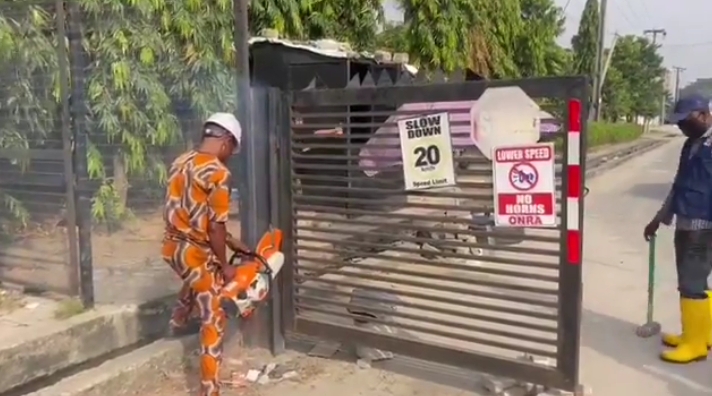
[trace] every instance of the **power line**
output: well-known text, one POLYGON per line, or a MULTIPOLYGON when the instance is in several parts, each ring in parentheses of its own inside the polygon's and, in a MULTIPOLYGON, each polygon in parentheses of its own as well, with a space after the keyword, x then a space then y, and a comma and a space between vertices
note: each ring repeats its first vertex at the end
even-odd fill
MULTIPOLYGON (((633 22, 633 20, 629 17, 628 12, 625 12, 621 5, 617 2, 614 2, 613 4, 619 12, 617 13, 622 16, 624 20, 625 20, 632 30, 637 30, 638 24, 633 22)), ((626 8, 631 11, 634 16, 638 15, 633 11, 628 1, 624 1, 624 3, 627 7, 626 8)), ((634 18, 636 21, 640 18, 634 18)))
POLYGON ((623 10, 615 3, 613 3, 617 10, 619 11, 618 14, 622 16, 631 29, 635 29, 635 25, 623 10))
POLYGON ((629 2, 631 1, 626 0, 625 3, 628 7, 629 10, 636 16, 640 16, 642 20, 647 21, 654 19, 650 17, 650 15, 642 0, 638 0, 638 4, 640 4, 640 7, 635 7, 629 2), (641 11, 639 15, 637 11, 641 11))
POLYGON ((638 0, 638 5, 639 3, 640 7, 636 9, 638 9, 642 10, 643 15, 643 19, 649 21, 653 19, 648 9, 645 5, 645 4, 644 0, 638 0))
MULTIPOLYGON (((627 0, 623 2, 623 3, 630 12, 633 17, 633 18, 635 21, 639 21, 641 19, 638 14, 631 5, 629 1, 627 0)), ((637 25, 634 27, 638 27, 637 25)))

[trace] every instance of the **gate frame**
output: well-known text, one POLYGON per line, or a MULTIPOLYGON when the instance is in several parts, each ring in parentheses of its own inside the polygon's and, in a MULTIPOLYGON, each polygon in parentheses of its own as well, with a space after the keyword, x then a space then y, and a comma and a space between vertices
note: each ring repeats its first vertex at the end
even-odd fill
POLYGON ((285 271, 281 274, 281 324, 288 338, 292 335, 304 335, 351 344, 356 340, 373 347, 385 350, 408 350, 408 356, 413 358, 519 380, 568 391, 579 390, 579 367, 582 300, 583 196, 585 164, 589 79, 581 76, 489 81, 474 81, 424 85, 361 87, 297 91, 285 93, 281 101, 282 107, 286 107, 278 133, 279 172, 275 175, 279 180, 279 222, 284 234, 285 271), (295 308, 295 277, 293 232, 295 227, 292 204, 292 142, 290 122, 293 106, 347 106, 362 103, 391 105, 418 102, 437 102, 477 100, 488 88, 520 87, 529 97, 558 99, 568 101, 563 119, 565 128, 561 193, 560 252, 557 321, 557 366, 552 368, 526 361, 518 361, 508 358, 462 351, 449 347, 399 338, 391 335, 372 333, 347 326, 297 317, 295 308))

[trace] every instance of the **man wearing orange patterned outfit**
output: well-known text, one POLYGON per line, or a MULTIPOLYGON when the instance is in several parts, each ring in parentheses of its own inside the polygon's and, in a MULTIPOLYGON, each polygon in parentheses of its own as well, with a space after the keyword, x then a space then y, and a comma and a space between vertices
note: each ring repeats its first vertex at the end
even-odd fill
POLYGON ((222 339, 227 318, 221 306, 221 292, 224 280, 235 278, 235 269, 228 263, 226 249, 248 251, 246 247, 227 232, 226 225, 228 218, 230 195, 229 183, 231 175, 225 164, 232 154, 238 152, 241 141, 241 127, 236 118, 230 113, 216 113, 209 117, 204 125, 201 145, 197 148, 178 157, 171 166, 167 189, 164 216, 166 227, 162 251, 163 257, 184 282, 179 294, 179 298, 171 319, 172 330, 178 332, 186 327, 192 313, 197 313, 200 319, 201 366, 201 385, 200 396, 219 396, 219 369, 222 351, 222 339))

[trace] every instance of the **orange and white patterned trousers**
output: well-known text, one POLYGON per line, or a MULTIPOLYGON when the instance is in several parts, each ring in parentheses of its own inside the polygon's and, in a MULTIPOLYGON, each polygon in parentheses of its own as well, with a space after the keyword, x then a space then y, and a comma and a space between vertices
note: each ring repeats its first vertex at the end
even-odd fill
POLYGON ((200 357, 201 380, 200 396, 218 396, 220 392, 219 370, 222 359, 223 338, 226 322, 226 315, 221 305, 222 275, 214 261, 212 253, 205 248, 183 241, 165 240, 162 249, 163 258, 180 277, 183 281, 183 285, 179 293, 178 301, 171 319, 171 325, 177 327, 185 326, 191 314, 196 310, 201 322, 200 339, 201 352, 200 357))

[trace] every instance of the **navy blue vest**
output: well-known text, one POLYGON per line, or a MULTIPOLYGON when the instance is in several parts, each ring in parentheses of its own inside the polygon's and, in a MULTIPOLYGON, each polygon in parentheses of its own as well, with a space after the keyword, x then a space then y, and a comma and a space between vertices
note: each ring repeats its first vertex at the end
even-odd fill
POLYGON ((673 210, 675 215, 689 219, 698 219, 712 221, 712 147, 710 147, 708 138, 702 138, 696 151, 690 156, 691 150, 697 139, 687 139, 682 149, 677 173, 673 187, 673 210))

